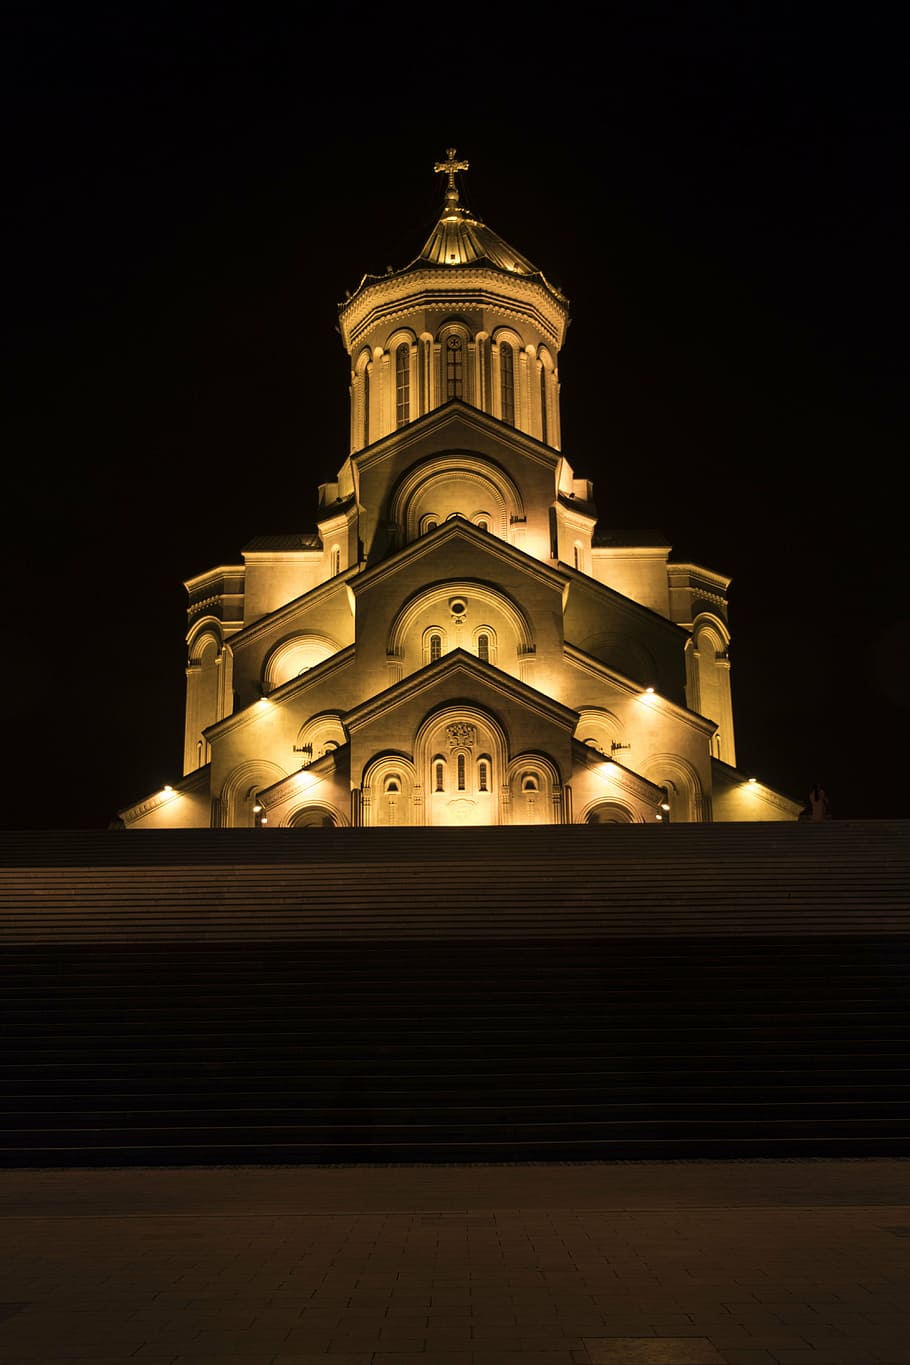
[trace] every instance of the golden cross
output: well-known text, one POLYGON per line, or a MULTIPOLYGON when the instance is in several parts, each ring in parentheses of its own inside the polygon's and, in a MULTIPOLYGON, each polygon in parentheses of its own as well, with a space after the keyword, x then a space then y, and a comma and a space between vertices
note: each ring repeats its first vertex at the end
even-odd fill
POLYGON ((469 169, 469 162, 465 160, 456 160, 456 148, 449 148, 447 152, 448 161, 442 162, 435 162, 434 167, 434 173, 448 173, 448 190, 455 190, 455 172, 469 169))

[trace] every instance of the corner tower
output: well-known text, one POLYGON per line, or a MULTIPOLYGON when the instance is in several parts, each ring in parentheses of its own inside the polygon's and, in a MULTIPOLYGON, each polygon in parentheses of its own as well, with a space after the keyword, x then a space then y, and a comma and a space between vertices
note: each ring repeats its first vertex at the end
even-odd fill
POLYGON ((434 170, 448 177, 442 214, 418 256, 404 267, 381 276, 367 275, 340 307, 339 330, 351 363, 350 453, 355 453, 453 399, 459 399, 559 451, 560 445, 558 357, 569 322, 568 301, 525 256, 513 248, 461 204, 455 176, 470 165, 449 148, 446 161, 436 162, 434 170))

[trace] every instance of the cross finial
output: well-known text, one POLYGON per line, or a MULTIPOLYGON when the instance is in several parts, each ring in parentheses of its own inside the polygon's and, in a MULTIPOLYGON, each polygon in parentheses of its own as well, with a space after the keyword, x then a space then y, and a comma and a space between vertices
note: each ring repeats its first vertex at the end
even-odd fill
POLYGON ((435 162, 434 167, 434 173, 444 173, 448 175, 448 198, 453 191, 457 194, 455 183, 455 172, 469 170, 469 162, 465 160, 456 160, 456 148, 448 148, 447 153, 447 160, 443 162, 435 162))

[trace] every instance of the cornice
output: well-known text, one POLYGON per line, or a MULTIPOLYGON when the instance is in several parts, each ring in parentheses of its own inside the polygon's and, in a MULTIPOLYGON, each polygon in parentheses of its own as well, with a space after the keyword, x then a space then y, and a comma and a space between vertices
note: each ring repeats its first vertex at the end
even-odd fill
POLYGON ((489 268, 458 267, 457 272, 429 267, 401 276, 378 277, 366 285, 343 306, 339 313, 339 327, 346 350, 351 353, 377 325, 397 320, 422 310, 466 306, 498 309, 515 317, 533 321, 555 350, 560 350, 568 324, 568 308, 538 279, 505 274, 489 268))
POLYGON ((203 733, 210 742, 214 742, 264 718, 263 709, 283 704, 298 693, 306 690, 314 684, 324 682, 327 676, 348 666, 355 660, 355 646, 349 645, 331 657, 315 665, 303 674, 278 687, 266 697, 223 719, 206 728, 203 733))
MULTIPOLYGON (((563 655, 566 662, 589 675, 607 681, 631 698, 642 698, 642 685, 613 670, 607 665, 566 641, 563 648, 563 655)), ((714 722, 672 701, 659 692, 648 699, 655 710, 667 712, 700 734, 710 737, 718 727, 714 722)))

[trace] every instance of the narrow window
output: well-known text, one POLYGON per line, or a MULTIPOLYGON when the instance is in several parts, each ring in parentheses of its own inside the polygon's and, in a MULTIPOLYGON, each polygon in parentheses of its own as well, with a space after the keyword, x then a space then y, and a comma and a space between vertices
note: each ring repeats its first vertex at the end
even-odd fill
POLYGON ((540 377, 541 428, 541 438, 544 444, 548 444, 548 425, 547 402, 547 373, 545 365, 541 364, 540 377))
POLYGON ((463 397, 463 343, 462 338, 456 335, 451 335, 447 338, 446 347, 446 388, 447 398, 463 397))
POLYGON ((522 791, 527 792, 535 792, 539 790, 539 783, 536 775, 527 772, 522 775, 521 783, 522 791))
POLYGON ((409 422, 410 353, 410 346, 404 342, 396 349, 396 420, 398 429, 405 425, 409 422))
POLYGON ((457 758, 457 786, 459 791, 464 791, 466 783, 466 764, 464 754, 459 754, 457 758))
POLYGON ((574 566, 576 570, 580 569, 580 548, 577 542, 573 547, 574 561, 574 566))
POLYGON ((502 402, 502 421, 514 427, 514 358, 512 346, 505 341, 500 347, 501 398, 502 402))
POLYGON ((435 518, 431 518, 427 520, 425 528, 426 532, 429 532, 437 529, 438 522, 435 518))
POLYGON ((370 420, 369 419, 370 393, 369 370, 365 365, 363 373, 363 442, 364 446, 369 445, 370 420))
POLYGON ((438 660, 441 656, 441 636, 437 633, 433 633, 430 638, 430 662, 438 660))
POLYGON ((478 658, 489 663, 490 653, 490 640, 488 634, 483 633, 478 636, 477 646, 478 648, 478 658))
POLYGON ((438 760, 435 765, 435 789, 438 793, 444 791, 444 763, 438 760))
POLYGON ((340 550, 338 547, 334 547, 332 551, 332 576, 337 575, 340 571, 340 550))
POLYGON ((476 524, 479 529, 485 532, 489 532, 489 526, 487 521, 481 518, 476 524))
POLYGON ((480 791, 485 792, 488 790, 488 765, 486 761, 481 759, 478 764, 478 786, 480 791))

